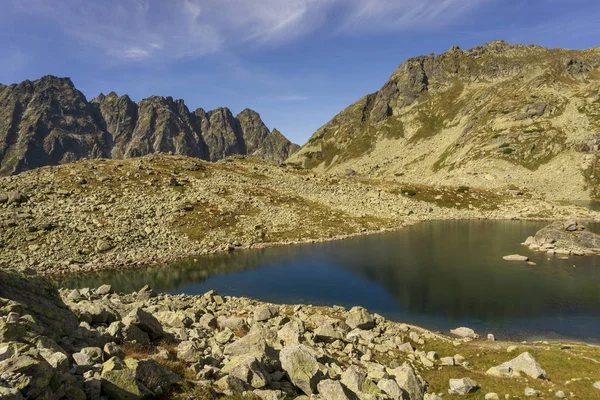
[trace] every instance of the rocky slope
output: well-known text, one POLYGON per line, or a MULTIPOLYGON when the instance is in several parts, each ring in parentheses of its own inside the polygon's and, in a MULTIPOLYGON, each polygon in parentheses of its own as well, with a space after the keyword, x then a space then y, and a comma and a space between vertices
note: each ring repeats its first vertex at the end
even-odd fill
POLYGON ((237 156, 213 163, 189 157, 151 154, 140 158, 120 160, 89 160, 52 167, 45 167, 0 179, 0 261, 15 266, 29 266, 48 273, 61 273, 102 268, 116 268, 206 253, 286 243, 342 238, 348 235, 398 228, 418 221, 438 219, 491 218, 497 219, 526 218, 600 220, 599 214, 580 207, 557 204, 537 198, 526 192, 477 190, 463 187, 404 185, 386 181, 368 180, 358 177, 334 177, 314 175, 285 165, 273 165, 258 158, 237 156))
POLYGON ((174 100, 170 97, 151 96, 137 104, 126 95, 119 96, 113 92, 105 96, 101 94, 90 102, 75 87, 70 79, 46 76, 36 81, 26 81, 8 86, 0 86, 0 174, 9 175, 46 165, 54 165, 84 158, 128 158, 159 152, 169 152, 213 161, 235 154, 254 154, 269 160, 282 161, 298 149, 277 130, 269 131, 256 112, 246 109, 235 118, 226 107, 206 112, 200 108, 191 113, 182 100, 174 100))
POLYGON ((340 173, 352 170, 364 175, 390 178, 407 182, 434 184, 444 183, 489 188, 518 187, 536 191, 554 199, 586 199, 599 197, 598 147, 600 138, 600 48, 585 50, 549 49, 533 45, 515 45, 499 41, 462 51, 457 46, 440 55, 430 55, 413 58, 402 63, 378 92, 365 96, 339 114, 315 133, 301 150, 290 158, 290 162, 321 171, 340 173))
POLYGON ((469 328, 461 327, 451 331, 452 337, 388 320, 361 307, 352 308, 265 304, 246 298, 222 296, 212 290, 200 296, 158 294, 148 287, 129 294, 117 294, 106 284, 95 289, 57 290, 46 280, 28 271, 3 269, 0 276, 0 397, 4 399, 109 400, 165 399, 342 400, 370 399, 439 400, 443 398, 455 399, 467 394, 472 398, 491 400, 500 398, 557 397, 596 398, 600 390, 597 346, 544 342, 524 343, 496 342, 492 336, 483 341, 469 328), (60 314, 51 320, 41 312, 44 308, 60 314), (37 296, 22 296, 32 289, 37 296))

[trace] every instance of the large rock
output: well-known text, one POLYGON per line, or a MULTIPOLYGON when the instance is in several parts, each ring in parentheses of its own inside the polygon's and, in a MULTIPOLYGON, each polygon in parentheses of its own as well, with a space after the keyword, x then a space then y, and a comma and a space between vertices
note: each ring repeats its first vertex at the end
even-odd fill
POLYGON ((136 371, 126 368, 125 369, 109 370, 108 371, 104 370, 101 375, 102 383, 102 390, 110 399, 127 400, 142 400, 148 391, 143 386, 139 384, 136 378, 136 371))
POLYGON ((350 327, 343 321, 335 319, 330 319, 319 325, 314 331, 315 334, 318 339, 325 342, 333 342, 333 341, 345 338, 346 334, 350 331, 350 327))
POLYGON ((256 389, 260 389, 267 385, 269 381, 269 377, 268 373, 257 357, 250 354, 233 357, 222 369, 222 372, 232 375, 244 381, 249 385, 256 389))
POLYGON ((317 386, 318 392, 322 399, 333 400, 352 400, 356 398, 347 388, 345 388, 341 382, 332 380, 322 380, 317 386))
POLYGON ((395 377, 395 381, 406 394, 410 400, 422 400, 425 392, 424 386, 412 367, 408 363, 404 363, 403 365, 395 369, 389 370, 389 374, 395 377))
POLYGON ((465 327, 461 327, 454 329, 450 330, 450 333, 459 337, 466 338, 474 339, 478 339, 479 335, 475 333, 473 329, 465 327))
POLYGON ((126 360, 128 367, 134 370, 136 379, 153 392, 158 393, 162 393, 167 392, 176 384, 183 381, 184 379, 168 368, 151 359, 137 361, 135 360, 126 360))
POLYGON ((51 365, 41 357, 36 358, 26 355, 13 357, 1 362, 0 363, 0 376, 18 374, 22 375, 18 380, 17 388, 21 390, 22 394, 27 398, 35 398, 38 396, 51 395, 52 391, 50 387, 51 382, 54 376, 54 371, 51 365))
POLYGON ((147 333, 152 340, 156 340, 162 338, 165 334, 161 325, 157 318, 156 318, 151 314, 145 311, 141 308, 137 307, 128 314, 122 321, 126 325, 134 325, 143 331, 147 333))
POLYGON ((358 328, 361 329, 372 329, 375 325, 374 321, 371 315, 367 311, 367 310, 361 307, 353 307, 348 313, 346 320, 346 324, 352 329, 358 328))
POLYGON ((449 387, 448 392, 449 394, 464 395, 474 392, 479 388, 478 384, 473 380, 469 378, 463 378, 459 379, 449 379, 449 387))
POLYGON ((284 347, 280 353, 280 358, 282 367, 289 377, 291 382, 309 396, 316 393, 318 384, 322 377, 316 354, 312 349, 304 345, 293 345, 284 347))
POLYGON ((341 381, 346 387, 359 396, 368 395, 380 395, 381 393, 380 389, 375 385, 373 381, 369 379, 365 371, 356 365, 351 365, 347 370, 342 373, 341 377, 341 381))
MULTIPOLYGON (((24 312, 31 315, 35 321, 35 330, 39 328, 40 332, 31 331, 32 336, 42 334, 58 341, 63 337, 73 333, 77 329, 78 323, 77 318, 62 301, 56 288, 51 281, 34 273, 30 270, 22 271, 6 268, 0 268, 0 305, 4 303, 3 299, 8 299, 21 305, 24 312)), ((0 337, 1 342, 10 341, 0 337)), ((24 336, 30 336, 26 332, 24 336)))
POLYGON ((545 379, 546 373, 533 357, 528 352, 524 352, 517 357, 509 361, 489 369, 486 373, 495 376, 505 376, 507 377, 518 376, 520 372, 536 379, 545 379))
POLYGON ((232 357, 244 355, 253 355, 262 363, 269 372, 273 371, 278 367, 279 359, 277 352, 269 342, 275 342, 275 335, 271 332, 267 330, 264 331, 259 329, 251 331, 251 332, 226 346, 223 351, 224 355, 232 357))

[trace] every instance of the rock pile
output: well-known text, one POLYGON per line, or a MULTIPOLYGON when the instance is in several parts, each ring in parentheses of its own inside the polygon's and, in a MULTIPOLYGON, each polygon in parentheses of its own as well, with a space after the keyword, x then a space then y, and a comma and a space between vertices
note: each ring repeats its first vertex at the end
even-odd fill
POLYGON ((547 252, 548 254, 567 255, 575 255, 579 256, 596 254, 600 254, 600 235, 590 231, 584 223, 573 221, 568 221, 564 222, 555 222, 541 229, 533 236, 528 237, 523 244, 536 251, 547 252))

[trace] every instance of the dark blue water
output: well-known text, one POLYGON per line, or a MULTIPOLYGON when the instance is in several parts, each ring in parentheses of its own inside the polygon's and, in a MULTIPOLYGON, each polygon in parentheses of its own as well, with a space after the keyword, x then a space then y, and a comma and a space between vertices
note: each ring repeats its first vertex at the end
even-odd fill
POLYGON ((469 326, 483 335, 493 333, 500 339, 524 340, 568 338, 600 343, 600 257, 560 258, 530 251, 519 244, 546 224, 539 222, 511 221, 452 221, 423 223, 398 232, 360 237, 344 241, 235 252, 231 254, 212 256, 144 270, 112 272, 68 278, 59 283, 71 287, 97 286, 107 282, 120 291, 134 291, 146 284, 161 292, 198 294, 214 289, 225 295, 246 296, 276 303, 353 306, 361 305, 390 319, 445 332, 457 326, 469 326), (527 255, 539 265, 502 261, 502 256, 515 253, 527 255))

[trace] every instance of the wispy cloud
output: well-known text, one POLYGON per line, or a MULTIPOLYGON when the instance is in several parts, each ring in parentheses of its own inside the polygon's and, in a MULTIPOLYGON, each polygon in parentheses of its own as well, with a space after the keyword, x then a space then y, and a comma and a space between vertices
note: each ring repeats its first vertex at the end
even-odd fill
POLYGON ((151 58, 170 59, 185 57, 196 57, 241 45, 279 45, 318 31, 324 34, 344 34, 413 29, 434 29, 456 21, 467 11, 489 0, 234 0, 106 0, 98 1, 76 0, 63 0, 59 2, 43 0, 9 0, 8 9, 14 12, 32 14, 55 23, 67 34, 78 39, 83 43, 103 50, 105 54, 119 61, 139 61, 151 58))

